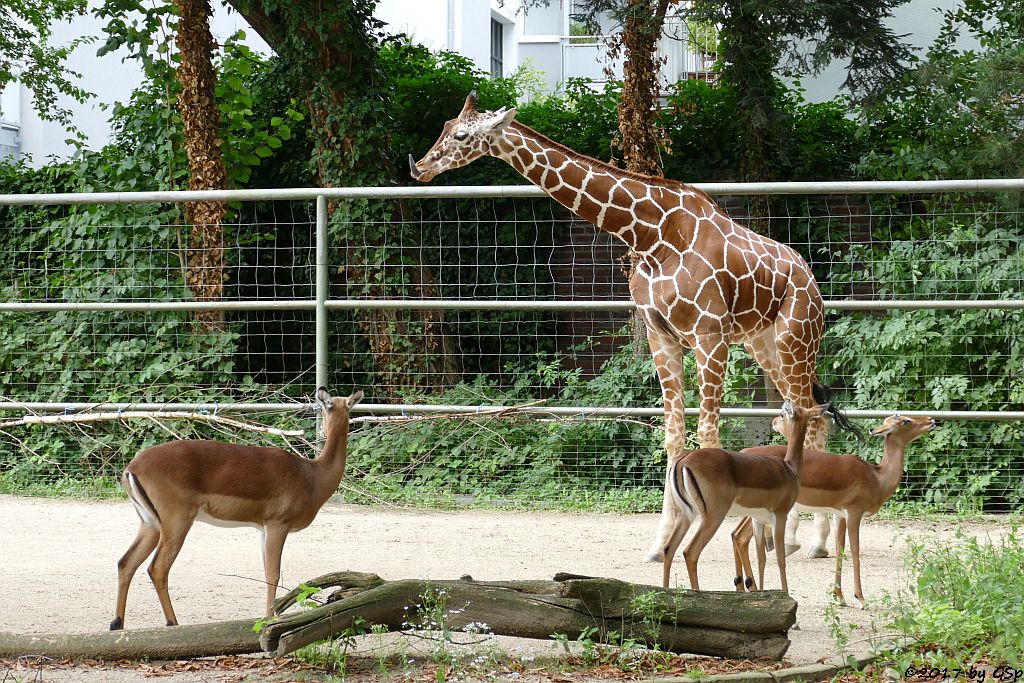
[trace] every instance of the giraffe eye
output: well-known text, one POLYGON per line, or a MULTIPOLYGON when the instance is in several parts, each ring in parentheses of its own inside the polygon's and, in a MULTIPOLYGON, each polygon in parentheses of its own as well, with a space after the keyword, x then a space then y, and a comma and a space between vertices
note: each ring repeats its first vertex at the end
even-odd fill
POLYGON ((461 131, 454 134, 454 139, 458 141, 464 141, 468 137, 468 133, 464 131, 461 131))

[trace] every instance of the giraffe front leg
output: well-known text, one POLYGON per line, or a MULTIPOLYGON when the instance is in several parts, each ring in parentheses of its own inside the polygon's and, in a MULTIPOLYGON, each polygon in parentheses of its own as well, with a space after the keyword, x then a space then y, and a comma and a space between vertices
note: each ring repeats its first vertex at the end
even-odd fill
POLYGON ((665 419, 665 447, 668 464, 686 450, 686 428, 684 410, 683 357, 686 348, 681 341, 659 331, 648 321, 647 328, 647 339, 657 372, 662 393, 665 419))
MULTIPOLYGON (((817 343, 800 338, 784 326, 774 337, 774 355, 778 363, 778 388, 783 397, 801 407, 810 407, 816 404, 813 394, 813 385, 817 378, 815 367, 817 343)), ((806 553, 807 558, 821 558, 828 557, 827 543, 831 528, 828 517, 825 513, 815 513, 812 537, 806 553)), ((828 435, 828 423, 824 417, 813 419, 808 427, 804 442, 805 449, 824 451, 828 435)), ((799 520, 794 520, 793 535, 795 541, 795 527, 799 520)))
POLYGON ((694 350, 698 371, 700 401, 697 434, 701 448, 721 448, 719 429, 719 417, 729 351, 727 341, 720 335, 702 335, 697 338, 694 350))

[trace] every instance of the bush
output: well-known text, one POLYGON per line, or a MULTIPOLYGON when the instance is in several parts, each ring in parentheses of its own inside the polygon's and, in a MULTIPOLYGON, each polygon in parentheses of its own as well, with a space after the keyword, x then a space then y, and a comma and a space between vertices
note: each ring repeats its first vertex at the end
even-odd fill
MULTIPOLYGON (((1024 312, 1010 309, 978 309, 955 311, 922 310, 891 311, 884 315, 848 312, 830 324, 822 353, 824 373, 840 377, 854 389, 851 407, 867 409, 1000 411, 1024 403, 1024 348, 1018 341, 1024 337, 1024 312)), ((996 299, 1012 296, 1024 266, 1024 257, 1015 228, 996 227, 1002 219, 998 206, 974 206, 974 222, 953 218, 922 225, 913 220, 901 229, 907 237, 881 246, 856 246, 847 253, 834 255, 843 266, 833 272, 833 285, 841 287, 859 283, 876 283, 881 298, 996 299), (919 241, 913 237, 923 231, 944 233, 944 239, 919 241)), ((914 446, 915 456, 908 459, 906 482, 896 497, 944 505, 975 500, 988 510, 1006 510, 1024 505, 1024 454, 1019 447, 1024 440, 1024 424, 1017 422, 956 422, 944 422, 942 428, 914 446)))
MULTIPOLYGON (((570 491, 577 505, 626 507, 652 511, 660 505, 665 460, 661 419, 579 416, 568 418, 514 416, 499 418, 469 416, 419 419, 404 423, 386 423, 364 428, 350 445, 352 476, 375 495, 422 502, 424 498, 450 499, 453 495, 521 503, 544 499, 565 501, 570 491)), ((568 369, 567 359, 538 354, 534 365, 516 371, 514 384, 503 386, 483 375, 438 395, 416 397, 419 402, 447 405, 514 406, 545 399, 541 407, 557 406, 649 407, 662 404, 651 355, 627 345, 604 364, 597 378, 582 380, 578 371, 568 369)), ((743 350, 734 347, 727 376, 726 402, 750 405, 748 388, 759 376, 743 350)), ((738 446, 745 421, 725 419, 722 423, 722 441, 738 446)), ((695 362, 689 353, 684 364, 687 376, 695 376, 695 362)), ((687 389, 687 404, 697 403, 693 388, 687 389)), ((691 447, 696 447, 696 435, 690 432, 691 447)))
POLYGON ((919 669, 944 668, 965 670, 969 666, 1024 666, 1024 591, 1020 591, 1020 571, 1024 563, 1024 543, 1020 527, 1011 526, 999 542, 984 542, 958 531, 955 543, 939 545, 926 541, 911 541, 907 563, 911 578, 909 589, 890 601, 890 614, 899 633, 913 641, 911 646, 897 650, 893 655, 901 672, 912 666, 919 669))

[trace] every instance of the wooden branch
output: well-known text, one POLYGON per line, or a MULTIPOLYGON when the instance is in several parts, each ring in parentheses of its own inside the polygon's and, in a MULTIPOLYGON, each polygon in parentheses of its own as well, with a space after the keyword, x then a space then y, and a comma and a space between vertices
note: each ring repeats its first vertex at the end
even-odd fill
MULTIPOLYGON (((573 640, 596 629, 595 641, 606 637, 610 632, 670 651, 734 658, 772 657, 780 660, 790 644, 786 634, 796 619, 796 601, 777 590, 751 593, 677 590, 672 591, 610 579, 557 575, 553 581, 535 580, 483 582, 467 577, 454 581, 401 580, 385 581, 376 575, 356 572, 335 572, 303 583, 321 588, 341 588, 323 607, 286 616, 266 625, 258 636, 252 630, 256 620, 83 634, 37 635, 0 634, 0 658, 26 655, 102 659, 174 659, 265 651, 283 655, 311 643, 340 636, 356 625, 383 625, 393 631, 416 630, 420 619, 436 615, 422 614, 423 595, 443 593, 446 626, 456 631, 472 623, 485 624, 493 634, 549 640, 556 633, 573 640)), ((296 589, 275 602, 275 612, 292 605, 300 591, 296 589)))
POLYGON ((31 655, 43 655, 55 658, 79 659, 83 658, 112 661, 123 659, 183 659, 221 655, 255 653, 260 651, 258 636, 253 630, 255 619, 180 626, 68 634, 22 634, 0 633, 0 658, 10 658, 31 655))
POLYGON ((119 411, 121 412, 82 413, 50 415, 27 415, 18 419, 0 422, 0 428, 34 424, 77 423, 129 419, 149 419, 157 421, 161 419, 183 419, 224 425, 261 433, 265 433, 280 436, 304 436, 304 430, 287 430, 245 422, 217 415, 174 411, 167 412, 155 411, 119 411))

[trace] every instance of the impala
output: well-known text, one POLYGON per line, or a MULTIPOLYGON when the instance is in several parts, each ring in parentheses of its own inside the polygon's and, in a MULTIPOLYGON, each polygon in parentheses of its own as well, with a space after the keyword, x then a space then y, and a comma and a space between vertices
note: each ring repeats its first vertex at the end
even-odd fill
POLYGON ((320 454, 311 460, 277 448, 266 448, 203 440, 177 440, 148 448, 137 454, 124 471, 121 480, 141 520, 138 535, 118 563, 118 594, 111 631, 123 628, 128 589, 138 566, 156 550, 148 571, 155 588, 168 626, 178 625, 168 591, 168 574, 194 521, 199 520, 219 526, 251 526, 260 530, 266 585, 266 615, 270 618, 279 580, 283 546, 289 533, 307 528, 337 488, 345 470, 350 409, 363 398, 360 390, 347 397, 331 397, 323 386, 316 391, 316 402, 324 416, 323 427, 326 439, 320 454))
POLYGON ((668 588, 673 557, 689 527, 697 516, 701 518, 698 530, 684 552, 691 588, 698 590, 697 562, 701 553, 727 516, 754 516, 770 524, 773 529, 783 591, 788 591, 785 567, 784 538, 786 517, 797 498, 802 465, 803 443, 810 421, 821 416, 829 407, 800 408, 787 401, 783 406, 782 416, 789 429, 789 445, 784 459, 764 458, 715 448, 697 449, 670 463, 665 483, 663 511, 658 535, 650 550, 646 561, 663 561, 663 587, 668 588))
MULTIPOLYGON (((860 573, 860 527, 863 517, 875 514, 897 489, 904 472, 905 453, 907 444, 937 427, 935 420, 929 416, 912 417, 897 415, 889 417, 878 427, 870 431, 873 436, 884 436, 884 456, 877 466, 852 455, 837 455, 811 450, 804 452, 803 471, 795 509, 832 514, 836 520, 836 560, 834 593, 840 602, 845 603, 841 586, 842 556, 848 531, 853 564, 855 601, 861 609, 865 606, 860 573)), ((732 533, 733 539, 737 589, 763 587, 765 555, 763 526, 743 520, 732 533), (748 548, 751 537, 755 538, 760 583, 753 584, 748 548)), ((745 449, 741 452, 753 456, 782 458, 786 452, 784 446, 762 446, 745 449)), ((787 427, 776 419, 775 429, 785 435, 787 427)))

